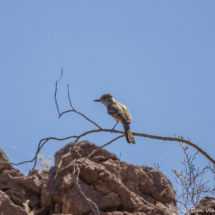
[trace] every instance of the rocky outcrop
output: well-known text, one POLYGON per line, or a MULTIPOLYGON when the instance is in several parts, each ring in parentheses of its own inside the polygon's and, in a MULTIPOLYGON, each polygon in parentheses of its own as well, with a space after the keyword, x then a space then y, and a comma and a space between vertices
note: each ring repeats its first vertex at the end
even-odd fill
MULTIPOLYGON (((97 146, 87 141, 79 142, 73 149, 70 156, 66 157, 63 161, 61 167, 58 177, 54 181, 54 176, 56 173, 56 167, 51 168, 45 182, 43 183, 41 191, 41 206, 45 208, 52 202, 59 206, 58 212, 65 214, 71 213, 75 215, 84 214, 90 214, 97 208, 91 203, 87 202, 86 197, 93 201, 98 207, 101 213, 106 214, 121 214, 126 213, 136 214, 138 211, 140 215, 147 214, 163 214, 160 210, 156 209, 152 206, 145 203, 125 189, 118 179, 119 170, 119 163, 120 163, 120 176, 123 183, 129 190, 139 195, 144 199, 154 205, 168 211, 166 204, 172 201, 175 205, 175 201, 169 197, 164 195, 162 197, 160 194, 164 188, 162 186, 160 182, 160 176, 157 170, 144 166, 134 166, 125 162, 120 162, 118 158, 113 154, 104 149, 99 150, 83 163, 80 165, 79 186, 77 186, 77 176, 74 172, 74 158, 76 166, 77 165, 94 150, 97 149, 97 146)), ((55 164, 58 165, 63 155, 67 153, 72 143, 70 143, 62 149, 57 152, 55 156, 55 164)), ((173 187, 172 192, 174 193, 173 187)))
MULTIPOLYGON (((27 200, 31 200, 29 205, 31 208, 35 208, 35 209, 40 207, 40 180, 43 176, 42 175, 38 170, 35 170, 33 174, 31 174, 27 177, 26 177, 11 165, 3 163, 0 163, 0 190, 2 190, 10 199, 13 203, 21 207, 23 207, 23 203, 27 201, 27 200), (41 175, 40 177, 37 176, 41 175)), ((9 162, 9 160, 6 155, 0 147, 0 161, 9 162)))
MULTIPOLYGON (((93 150, 97 149, 97 146, 87 141, 77 143, 70 155, 64 158, 58 176, 54 178, 57 168, 62 156, 67 153, 72 144, 70 143, 56 153, 55 158, 55 166, 51 168, 49 172, 42 172, 35 170, 29 174, 29 176, 14 180, 8 176, 8 173, 14 177, 19 177, 24 175, 8 164, 2 167, 0 174, 0 189, 6 193, 15 204, 23 207, 23 203, 30 199, 29 206, 31 210, 33 210, 35 215, 69 214, 78 215, 93 215, 98 208, 101 215, 128 215, 132 214, 145 215, 160 215, 164 213, 152 206, 162 209, 162 210, 168 212, 167 204, 172 202, 176 204, 175 200, 166 195, 160 195, 164 188, 161 184, 160 179, 160 175, 158 171, 152 168, 144 166, 134 166, 125 162, 120 162, 118 158, 113 154, 104 149, 100 149, 88 159, 80 165, 80 172, 79 179, 74 171, 75 166, 79 165, 93 150), (140 196, 146 201, 151 204, 148 204, 129 192, 124 186, 134 193, 140 196), (121 180, 123 184, 119 181, 119 176, 121 180)), ((174 192, 170 182, 169 182, 173 194, 174 192)), ((8 160, 4 155, 3 157, 8 160)))
POLYGON ((200 202, 200 203, 195 209, 191 210, 191 211, 190 215, 214 215, 215 213, 215 198, 208 197, 204 197, 200 202))
POLYGON ((4 192, 0 191, 0 214, 3 215, 27 215, 27 213, 22 209, 18 206, 13 203, 10 199, 4 192))

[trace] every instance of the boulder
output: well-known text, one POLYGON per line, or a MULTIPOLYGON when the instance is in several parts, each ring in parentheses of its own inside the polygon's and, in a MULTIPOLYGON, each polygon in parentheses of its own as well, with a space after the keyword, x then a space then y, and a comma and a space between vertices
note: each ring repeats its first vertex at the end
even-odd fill
POLYGON ((10 199, 4 192, 0 191, 0 214, 3 215, 28 215, 25 211, 25 210, 14 204, 10 199))

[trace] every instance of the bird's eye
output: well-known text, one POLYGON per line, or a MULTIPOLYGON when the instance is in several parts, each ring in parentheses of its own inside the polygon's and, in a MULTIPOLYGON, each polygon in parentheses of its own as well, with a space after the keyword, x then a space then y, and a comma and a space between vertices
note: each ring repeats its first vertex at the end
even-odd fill
POLYGON ((106 99, 106 97, 103 97, 103 99, 106 99))

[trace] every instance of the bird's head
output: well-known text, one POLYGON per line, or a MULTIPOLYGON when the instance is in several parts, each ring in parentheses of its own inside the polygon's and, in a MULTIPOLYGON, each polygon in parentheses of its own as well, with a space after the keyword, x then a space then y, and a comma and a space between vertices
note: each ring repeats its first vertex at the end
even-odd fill
POLYGON ((93 101, 104 103, 103 104, 106 106, 112 103, 114 100, 113 96, 110 94, 105 94, 101 96, 100 99, 96 100, 93 101))

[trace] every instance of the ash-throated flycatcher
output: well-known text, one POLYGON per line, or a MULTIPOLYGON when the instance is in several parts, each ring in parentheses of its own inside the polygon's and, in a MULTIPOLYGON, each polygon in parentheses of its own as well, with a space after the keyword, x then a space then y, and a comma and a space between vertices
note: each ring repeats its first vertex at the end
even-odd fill
POLYGON ((127 142, 135 144, 135 140, 131 131, 129 124, 131 123, 132 119, 132 118, 127 107, 115 100, 111 94, 105 94, 101 96, 100 99, 94 101, 103 103, 107 108, 108 114, 112 116, 117 122, 113 129, 114 131, 114 129, 118 123, 119 122, 121 122, 123 125, 125 132, 127 142))

